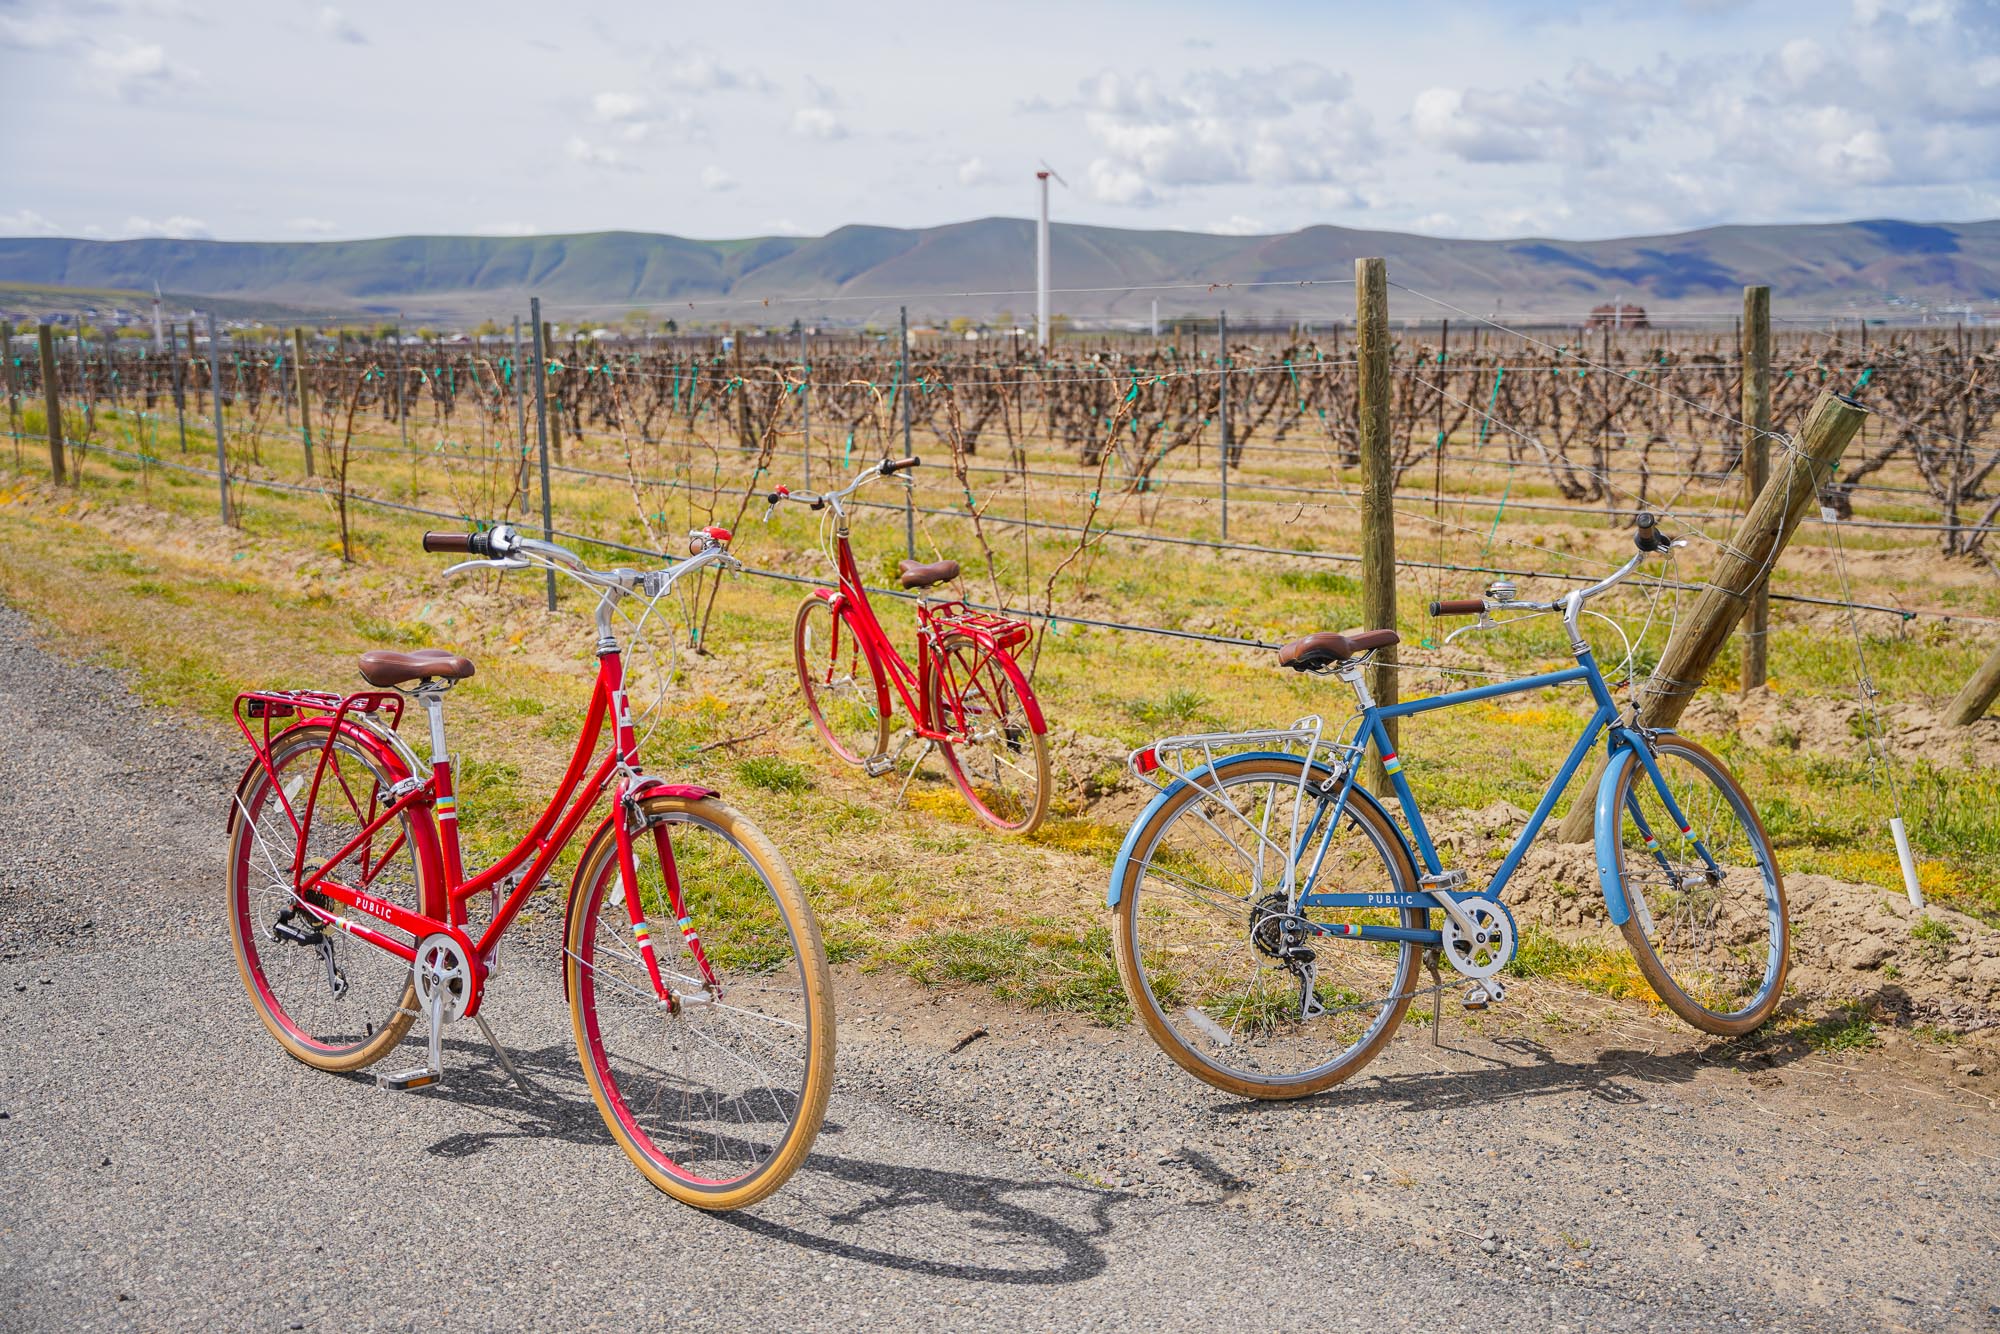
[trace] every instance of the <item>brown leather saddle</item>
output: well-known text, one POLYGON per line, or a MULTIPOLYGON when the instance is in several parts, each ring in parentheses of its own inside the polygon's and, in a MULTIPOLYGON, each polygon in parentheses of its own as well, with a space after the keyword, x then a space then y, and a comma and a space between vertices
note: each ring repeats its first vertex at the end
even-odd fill
POLYGON ((908 589, 922 589, 957 578, 961 567, 957 561, 946 560, 930 563, 922 563, 912 560, 905 560, 899 563, 900 585, 908 589))
POLYGON ((377 649, 362 653, 359 658, 359 672, 369 684, 387 689, 410 682, 435 679, 453 681, 469 678, 475 674, 474 664, 466 658, 442 649, 420 649, 406 652, 393 650, 377 649))
POLYGON ((1386 629, 1346 633, 1320 632, 1308 635, 1286 644, 1278 650, 1278 660, 1281 665, 1300 671, 1316 671, 1342 664, 1361 654, 1397 644, 1401 639, 1397 631, 1386 629))

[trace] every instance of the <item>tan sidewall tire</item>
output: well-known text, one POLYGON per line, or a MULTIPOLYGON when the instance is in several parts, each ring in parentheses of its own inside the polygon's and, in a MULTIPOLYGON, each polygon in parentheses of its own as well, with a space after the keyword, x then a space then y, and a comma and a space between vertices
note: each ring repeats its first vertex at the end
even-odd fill
MULTIPOLYGON (((1781 1001, 1789 966, 1789 913, 1783 881, 1773 853, 1772 869, 1779 908, 1779 963, 1777 974, 1762 1005, 1742 1019, 1725 1020, 1706 1010, 1686 995, 1657 960, 1645 937, 1635 912, 1620 927, 1635 962, 1661 1001, 1685 1021, 1700 1030, 1722 1036, 1742 1036, 1764 1024, 1781 1001)), ((1679 750, 1698 756, 1724 780, 1749 816, 1755 832, 1767 849, 1771 846, 1755 807, 1729 769, 1717 757, 1693 741, 1677 736, 1661 736, 1656 743, 1661 751, 1679 750)), ((1617 791, 1614 808, 1623 823, 1626 797, 1637 777, 1645 773, 1644 767, 1635 757, 1627 763, 1617 791)), ((1622 881, 1624 856, 1621 838, 1619 843, 1622 881)))
MULTIPOLYGON (((833 1084, 836 1022, 829 969, 815 916, 781 853, 751 823, 719 801, 660 796, 641 802, 646 813, 687 812, 715 826, 749 853, 778 897, 791 926, 802 962, 802 978, 808 1010, 808 1074, 797 1117, 782 1150, 751 1178, 724 1190, 701 1190, 664 1172, 630 1137, 611 1108, 597 1074, 582 1019, 579 957, 588 915, 582 902, 573 903, 565 943, 565 974, 577 1050, 589 1089, 607 1128, 638 1169, 662 1192, 688 1205, 719 1213, 748 1207, 776 1192, 808 1157, 823 1120, 833 1084)), ((615 835, 607 826, 585 851, 572 882, 572 896, 586 893, 615 852, 615 835)))
MULTIPOLYGON (((1114 916, 1114 955, 1129 1002, 1155 1043, 1185 1070, 1213 1086, 1242 1097, 1267 1100, 1283 1100, 1312 1095, 1343 1082, 1367 1066, 1398 1030, 1410 1003, 1416 965, 1412 964, 1412 976, 1398 980, 1399 999, 1393 1002, 1391 1014, 1372 1039, 1335 1070, 1309 1080, 1281 1084, 1241 1079, 1213 1066, 1185 1047, 1153 1003, 1138 971, 1133 924, 1142 854, 1149 852, 1165 825, 1199 795, 1191 788, 1156 812, 1134 845, 1114 916)), ((1415 890, 1419 880, 1401 840, 1366 801, 1351 800, 1348 809, 1380 835, 1398 863, 1404 890, 1415 890)), ((1223 761, 1224 777, 1233 778, 1241 773, 1297 776, 1297 761, 1257 760, 1233 766, 1223 761)))
MULTIPOLYGON (((237 921, 237 888, 228 882, 238 864, 239 840, 249 836, 241 814, 256 786, 270 782, 262 768, 254 762, 236 790, 238 800, 232 801, 228 830, 226 880, 227 904, 231 940, 241 980, 260 1021, 289 1054, 305 1064, 328 1072, 347 1072, 364 1068, 383 1058, 405 1036, 413 1021, 418 1002, 413 979, 406 987, 390 1019, 372 1041, 345 1055, 334 1057, 307 1047, 287 1032, 271 1012, 255 982, 243 942, 245 924, 237 921)), ((427 915, 440 916, 432 902, 434 895, 422 857, 412 852, 419 883, 419 897, 427 915)), ((300 745, 318 751, 321 742, 302 736, 273 754, 273 768, 282 768, 282 760, 290 759, 300 745)))
MULTIPOLYGON (((851 761, 840 754, 828 724, 823 721, 825 705, 814 692, 810 683, 812 669, 805 661, 804 635, 808 617, 812 615, 816 607, 825 609, 829 622, 838 619, 851 631, 851 622, 839 614, 823 598, 808 596, 801 604, 794 618, 794 658, 796 675, 817 736, 833 757, 845 763, 860 765, 872 756, 861 756, 851 761)), ((880 755, 887 749, 890 732, 890 719, 883 695, 886 684, 873 657, 863 644, 860 658, 867 663, 872 682, 876 689, 877 727, 873 755, 880 755)))
MULTIPOLYGON (((1051 771, 1045 733, 1030 731, 1038 777, 1037 805, 1030 818, 1021 825, 997 825, 982 815, 967 782, 962 777, 955 759, 947 758, 946 765, 955 786, 980 818, 997 831, 1012 836, 1024 836, 1035 831, 1046 817, 1051 795, 1051 771)), ((965 645, 984 653, 984 648, 976 641, 962 635, 953 635, 940 642, 936 650, 939 663, 954 646, 965 645)), ((930 706, 930 725, 934 731, 945 731, 942 715, 942 700, 934 691, 930 706)), ((1010 676, 1008 683, 1012 689, 1015 683, 1010 676)))

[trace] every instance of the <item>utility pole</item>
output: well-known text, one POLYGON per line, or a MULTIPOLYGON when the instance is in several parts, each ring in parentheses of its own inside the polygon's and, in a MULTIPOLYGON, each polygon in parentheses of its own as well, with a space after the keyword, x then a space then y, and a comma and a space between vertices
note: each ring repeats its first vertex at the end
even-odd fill
POLYGON ((1050 343, 1050 304, 1049 179, 1052 173, 1047 169, 1036 172, 1039 188, 1039 217, 1037 233, 1037 334, 1038 346, 1046 353, 1050 343))

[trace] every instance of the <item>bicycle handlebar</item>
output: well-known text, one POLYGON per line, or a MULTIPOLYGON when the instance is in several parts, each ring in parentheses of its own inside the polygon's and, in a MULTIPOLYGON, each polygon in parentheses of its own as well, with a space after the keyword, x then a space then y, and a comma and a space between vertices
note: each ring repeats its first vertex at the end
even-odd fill
POLYGON ((1486 609, 1486 602, 1484 598, 1433 600, 1430 605, 1430 614, 1435 617, 1482 614, 1486 609))
POLYGON ((914 468, 920 465, 921 459, 917 456, 909 456, 903 459, 891 461, 885 459, 880 466, 880 475, 890 475, 898 471, 902 471, 914 468))
POLYGON ((1651 513, 1641 512, 1636 516, 1635 525, 1634 544, 1640 552, 1645 553, 1664 550, 1672 546, 1673 542, 1659 527, 1657 520, 1651 513))
POLYGON ((902 459, 884 459, 863 470, 847 485, 834 492, 820 493, 804 490, 796 492, 784 485, 775 486, 766 496, 768 506, 773 507, 786 500, 802 504, 815 511, 824 509, 830 505, 840 512, 839 502, 868 482, 878 477, 912 469, 922 464, 919 456, 910 456, 902 459))
POLYGON ((472 554, 487 556, 491 554, 486 543, 482 541, 486 534, 477 532, 465 533, 426 531, 422 539, 422 547, 426 552, 439 553, 472 554))

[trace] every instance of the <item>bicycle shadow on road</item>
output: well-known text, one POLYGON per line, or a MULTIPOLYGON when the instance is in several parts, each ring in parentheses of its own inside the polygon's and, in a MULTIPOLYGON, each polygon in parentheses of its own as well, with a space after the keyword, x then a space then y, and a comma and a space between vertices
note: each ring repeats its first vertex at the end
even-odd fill
POLYGON ((1813 1054, 1810 1044, 1793 1035, 1766 1032, 1685 1051, 1666 1053, 1611 1048, 1584 1059, 1565 1059, 1544 1043, 1519 1037, 1493 1040, 1490 1052, 1452 1045, 1433 1049, 1482 1062, 1479 1068, 1373 1073, 1315 1096, 1279 1104, 1232 1100, 1213 1105, 1211 1111, 1228 1116, 1254 1115, 1268 1107, 1336 1109, 1385 1106, 1400 1110, 1455 1110, 1579 1093, 1612 1104, 1636 1105, 1648 1101, 1651 1090, 1690 1083, 1704 1066, 1721 1066, 1764 1073, 1813 1054))
POLYGON ((1103 1246, 1113 1233, 1112 1209, 1133 1196, 1065 1180, 1027 1180, 885 1163, 816 1152, 785 1191, 757 1213, 726 1214, 721 1221, 764 1237, 852 1261, 923 1276, 972 1283, 1016 1285, 1067 1285, 1094 1278, 1108 1266, 1103 1246))

